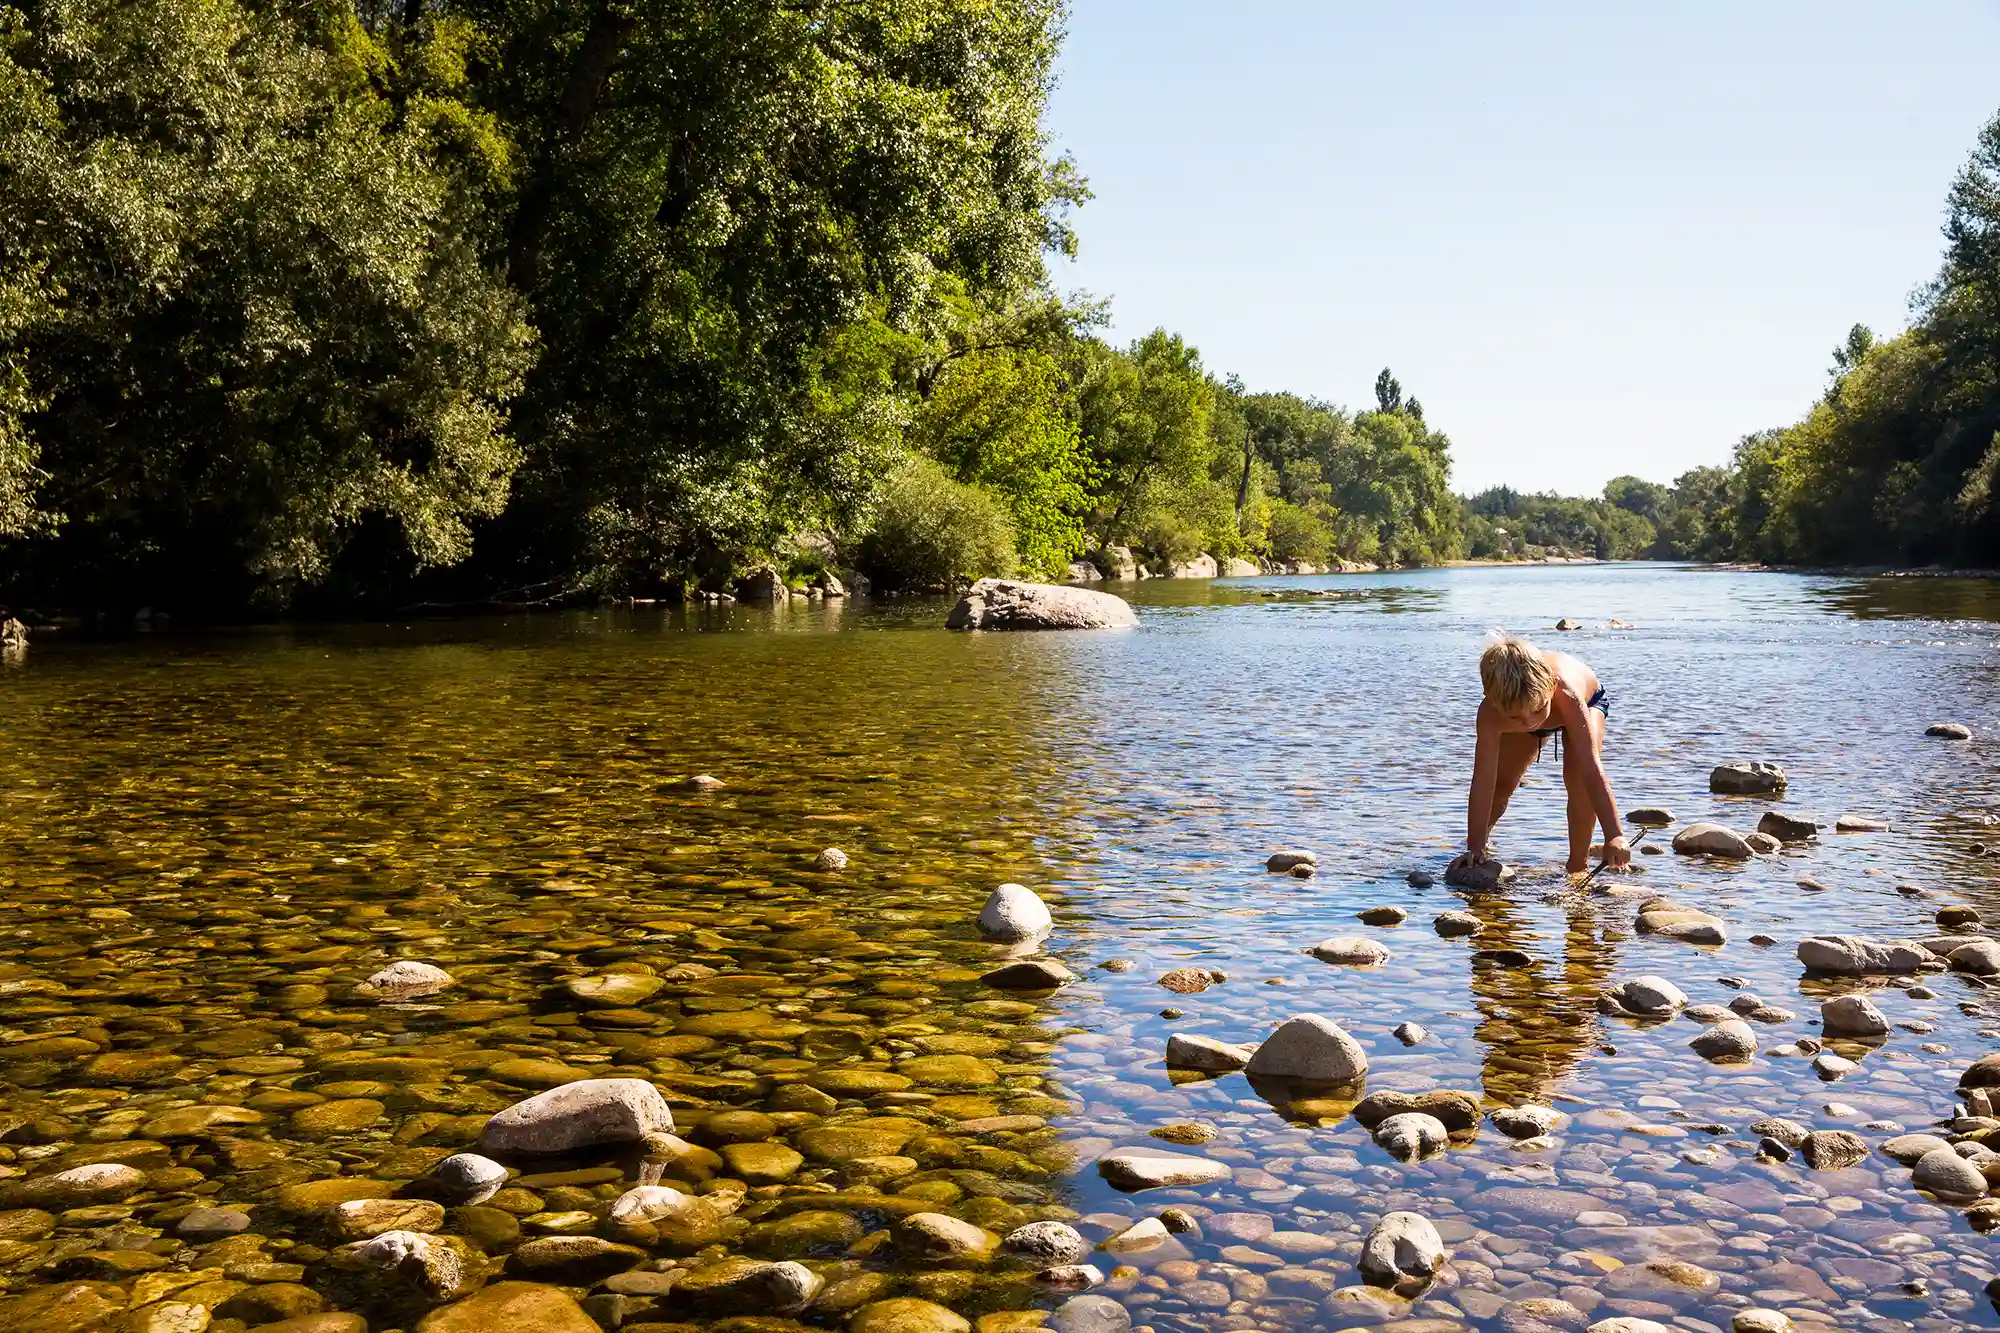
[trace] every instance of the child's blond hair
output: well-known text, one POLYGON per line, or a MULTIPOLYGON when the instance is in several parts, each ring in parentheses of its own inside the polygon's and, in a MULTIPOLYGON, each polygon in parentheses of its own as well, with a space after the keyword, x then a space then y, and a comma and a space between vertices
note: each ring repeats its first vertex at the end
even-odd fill
POLYGON ((1525 640, 1501 631, 1495 631, 1480 658, 1480 673, 1486 700, 1507 713, 1523 708, 1542 709, 1548 706, 1555 688, 1554 674, 1540 650, 1525 640))

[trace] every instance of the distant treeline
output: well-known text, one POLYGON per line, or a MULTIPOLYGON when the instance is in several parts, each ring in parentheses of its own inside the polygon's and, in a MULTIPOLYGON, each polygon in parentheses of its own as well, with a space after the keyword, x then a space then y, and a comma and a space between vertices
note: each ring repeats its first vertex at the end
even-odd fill
POLYGON ((1354 413, 1217 379, 1189 345, 1163 332, 1112 347, 1100 305, 1052 290, 1045 259, 1074 248, 1068 213, 1088 192, 1041 128, 1063 21, 1061 0, 878 0, 631 5, 591 0, 17 0, 0 6, 0 602, 20 608, 341 609, 615 594, 670 595, 768 561, 796 579, 829 564, 920 587, 1012 570, 1049 577, 1096 545, 1123 544, 1162 562, 1195 554, 1431 561, 1458 549, 1446 443, 1385 373, 1375 410, 1354 413))
POLYGON ((1274 562, 1418 564, 1528 544, 1773 560, 1992 557, 2000 279, 2000 128, 1990 128, 1952 195, 1949 259, 1907 335, 1879 344, 1857 331, 1825 398, 1800 425, 1745 441, 1732 468, 1698 470, 1664 493, 1635 481, 1601 503, 1488 494, 1466 506, 1449 491, 1449 444, 1386 369, 1364 411, 1244 387, 1166 330, 1114 347, 1102 304, 1053 290, 1047 260, 1075 246, 1069 218, 1088 190, 1041 128, 1063 21, 1062 0, 878 0, 632 5, 593 0, 14 0, 0 3, 0 605, 234 613, 677 594, 769 563, 788 579, 858 569, 884 586, 935 587, 1003 571, 1043 577, 1108 544, 1164 565, 1201 553, 1274 562))
POLYGON ((1586 500, 1492 490, 1467 500, 1466 536, 1470 555, 1505 554, 1525 543, 1576 548, 1608 558, 1658 557, 1796 564, 2000 566, 2000 296, 2000 116, 1987 124, 1948 194, 1944 265, 1914 300, 1911 328, 1885 340, 1858 324, 1834 353, 1828 387, 1798 423, 1744 437, 1729 466, 1697 468, 1664 487, 1628 476, 1610 482, 1602 499, 1586 500))

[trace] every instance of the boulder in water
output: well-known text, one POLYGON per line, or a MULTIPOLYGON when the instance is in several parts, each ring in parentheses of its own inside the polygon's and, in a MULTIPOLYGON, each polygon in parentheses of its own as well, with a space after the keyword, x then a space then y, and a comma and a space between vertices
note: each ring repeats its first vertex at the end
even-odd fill
POLYGON ((1167 1044, 1165 1061, 1168 1067, 1209 1072, 1230 1072, 1242 1069, 1249 1063, 1253 1053, 1250 1048, 1229 1044, 1200 1034, 1170 1034, 1167 1044))
POLYGON ((1139 620, 1127 602, 1113 595, 1085 588, 982 578, 952 610, 945 627, 957 630, 1018 630, 1119 629, 1136 627, 1139 620))
POLYGON ((1749 860, 1754 852, 1744 837, 1718 824, 1704 822, 1688 825, 1675 834, 1672 845, 1675 852, 1685 855, 1704 855, 1733 860, 1749 860))
POLYGON ((1759 832, 1772 836, 1782 843, 1795 843, 1808 841, 1816 837, 1821 826, 1814 821, 1792 817, 1776 810, 1768 810, 1760 819, 1757 827, 1759 832))
POLYGON ((1823 1031, 1829 1035, 1872 1037, 1885 1035, 1891 1030, 1888 1021, 1879 1008, 1866 996, 1844 995, 1824 1002, 1821 1011, 1823 1031))
POLYGON ((1075 974, 1056 960, 1038 958, 1009 963, 980 977, 982 984, 1000 989, 1026 991, 1049 990, 1068 984, 1076 979, 1075 974))
POLYGON ((1788 780, 1785 771, 1781 766, 1765 762, 1732 762, 1715 767, 1710 774, 1710 789, 1712 793, 1751 795, 1782 793, 1786 788, 1788 780))
POLYGON ((1170 1186, 1207 1184, 1228 1178, 1232 1169, 1219 1162, 1203 1158, 1139 1152, 1126 1152, 1104 1157, 1098 1164, 1099 1174, 1116 1188, 1131 1191, 1170 1186))
POLYGON ((1077 561, 1069 564, 1066 570, 1064 582, 1071 585, 1093 583, 1103 581, 1104 575, 1095 565, 1087 561, 1077 561))
POLYGON ((1972 739, 1973 733, 1970 727, 1963 723, 1933 723, 1925 729, 1926 737, 1963 741, 1972 739))
POLYGON ((1797 945, 1797 959, 1810 971, 1839 975, 1904 974, 1942 968, 1943 961, 1919 944, 1907 941, 1876 942, 1860 937, 1844 935, 1812 936, 1797 945))
POLYGON ((1039 938, 1049 932, 1053 924, 1051 914, 1042 899, 1031 890, 1020 884, 1004 883, 993 891, 980 912, 978 923, 981 933, 990 938, 1007 942, 1020 942, 1039 938))
POLYGON ((1311 947, 1307 952, 1320 961, 1338 965, 1369 966, 1381 963, 1390 957, 1390 950, 1375 940, 1358 936, 1337 936, 1326 939, 1311 947))
POLYGON ((655 1134, 670 1133, 674 1126, 671 1110, 657 1088, 646 1080, 634 1078, 584 1079, 553 1088, 500 1111, 489 1120, 479 1136, 482 1151, 500 1156, 552 1154, 607 1144, 638 1143, 655 1134))
POLYGON ((1439 1231, 1428 1219, 1416 1213, 1399 1211, 1386 1214, 1368 1232, 1358 1266, 1363 1277, 1371 1285, 1387 1288, 1411 1299, 1429 1289, 1447 1257, 1439 1231))
POLYGON ((1369 1067, 1365 1051, 1336 1022, 1317 1014, 1303 1014, 1287 1020, 1258 1047, 1245 1070, 1250 1076, 1332 1083, 1349 1083, 1364 1077, 1369 1067))
POLYGON ((454 978, 447 972, 433 965, 413 960, 401 960, 373 974, 355 988, 356 997, 386 1000, 402 1000, 434 994, 455 985, 454 978))
POLYGON ((1476 862, 1455 860, 1447 869, 1444 880, 1448 886, 1481 892, 1491 892, 1516 877, 1512 867, 1498 860, 1489 859, 1476 862))

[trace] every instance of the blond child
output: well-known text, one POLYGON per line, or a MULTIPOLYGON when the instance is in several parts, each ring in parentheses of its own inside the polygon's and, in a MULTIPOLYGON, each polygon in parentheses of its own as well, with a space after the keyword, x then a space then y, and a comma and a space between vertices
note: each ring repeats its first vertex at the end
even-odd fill
POLYGON ((1579 659, 1561 652, 1543 652, 1524 640, 1502 632, 1483 651, 1479 667, 1485 695, 1476 712, 1474 771, 1469 792, 1467 850, 1452 862, 1455 868, 1491 860, 1488 836, 1508 806, 1512 794, 1550 735, 1559 735, 1567 800, 1570 873, 1586 871, 1595 826, 1603 826, 1605 866, 1615 869, 1629 865, 1631 854, 1601 757, 1609 700, 1594 671, 1579 659))

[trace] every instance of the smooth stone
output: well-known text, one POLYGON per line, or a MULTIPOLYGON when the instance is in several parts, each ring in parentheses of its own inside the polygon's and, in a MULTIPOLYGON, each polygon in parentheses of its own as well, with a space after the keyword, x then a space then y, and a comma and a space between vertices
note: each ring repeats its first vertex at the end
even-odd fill
POLYGON ((1003 1255, 1035 1268, 1051 1268, 1080 1264, 1090 1252, 1090 1245, 1075 1229, 1062 1222, 1043 1221, 1027 1224, 1009 1232, 1002 1240, 1000 1250, 1003 1255))
POLYGON ((849 857, 841 848, 829 847, 820 851, 815 857, 814 869, 824 872, 833 872, 846 869, 849 863, 849 857))
POLYGON ((522 1243, 512 1251, 507 1260, 507 1272, 565 1285, 584 1285, 632 1268, 649 1257, 646 1250, 588 1235, 554 1235, 540 1237, 522 1243))
POLYGON ((1178 1185, 1200 1185, 1226 1179, 1232 1174, 1231 1168, 1222 1163, 1206 1159, 1174 1155, 1127 1152, 1105 1157, 1098 1162, 1099 1174, 1117 1188, 1128 1191, 1178 1185))
POLYGON ((1733 1018, 1710 1027, 1692 1039, 1689 1044, 1697 1053, 1710 1060, 1723 1061, 1743 1061, 1754 1055, 1757 1045, 1756 1035, 1746 1022, 1733 1018))
POLYGON ((1479 1123, 1482 1113, 1478 1094, 1454 1090, 1434 1090, 1418 1094, 1388 1091, 1371 1094, 1356 1104, 1352 1112, 1353 1118, 1363 1126, 1372 1130, 1391 1117, 1402 1114, 1416 1113, 1435 1119, 1449 1132, 1468 1131, 1479 1123))
POLYGON ((1657 976, 1647 975, 1628 980, 1606 992, 1605 998, 1615 1006, 1616 1010, 1643 1016, 1669 1016, 1686 1007, 1688 1000, 1687 994, 1672 982, 1657 976))
POLYGON ((1366 924, 1384 926, 1400 924, 1407 919, 1408 913, 1405 909, 1392 905, 1380 905, 1367 908, 1356 914, 1357 918, 1366 924))
POLYGON ((434 994, 453 986, 456 980, 447 972, 433 965, 413 960, 401 960, 373 974, 355 988, 357 997, 387 1000, 402 1000, 434 994))
POLYGON ((1024 885, 1004 882, 991 893, 979 913, 978 926, 982 934, 989 938, 1006 942, 1018 942, 1041 938, 1053 929, 1053 918, 1044 901, 1024 885))
POLYGON ((1719 824, 1702 822, 1685 826, 1676 833, 1671 844, 1675 852, 1684 855, 1700 855, 1733 860, 1749 860, 1754 852, 1743 836, 1719 824))
POLYGON ((1488 1118, 1497 1130, 1509 1138, 1522 1140, 1545 1136, 1554 1132, 1564 1118, 1561 1114, 1546 1106, 1530 1104, 1521 1106, 1498 1108, 1488 1118))
POLYGON ((1797 958, 1808 970, 1838 975, 1893 974, 1917 972, 1937 965, 1935 956, 1918 944, 1906 941, 1877 942, 1854 936, 1828 935, 1803 939, 1797 947, 1797 958))
POLYGON ((1120 1303, 1106 1297, 1086 1295, 1070 1298, 1051 1314, 1048 1327, 1056 1333, 1127 1333, 1132 1327, 1131 1316, 1120 1303))
POLYGON ((1419 1023, 1406 1021, 1392 1029, 1392 1034, 1406 1047, 1414 1046, 1429 1038, 1429 1030, 1419 1023))
POLYGON ((1314 1082, 1350 1083, 1366 1075, 1368 1065, 1365 1051, 1338 1024, 1318 1014, 1301 1014, 1286 1021, 1257 1048, 1245 1070, 1252 1077, 1286 1078, 1314 1082))
POLYGON ((804 1165, 804 1157, 792 1148, 779 1143, 738 1143, 725 1145, 720 1151, 732 1174, 752 1185, 774 1184, 789 1179, 804 1165))
POLYGON ((458 1153, 444 1158, 433 1167, 428 1178, 448 1204, 460 1206, 479 1204, 489 1199, 504 1186, 507 1178, 506 1168, 486 1157, 472 1153, 458 1153))
POLYGON ((1357 936, 1337 936, 1326 939, 1311 947, 1308 952, 1320 961, 1338 965, 1370 966, 1385 961, 1391 956, 1388 948, 1375 940, 1357 936))
POLYGON ((946 1307, 926 1300, 905 1297, 874 1301, 861 1307, 850 1316, 847 1323, 848 1333, 970 1333, 971 1323, 946 1307))
POLYGON ((1953 971, 1980 976, 2000 976, 2000 941, 1984 939, 1962 945, 1951 952, 1948 961, 1953 971))
POLYGON ((1288 872, 1301 865, 1309 865, 1316 866, 1316 853, 1308 850, 1292 849, 1272 853, 1266 860, 1267 870, 1274 873, 1283 873, 1288 872))
POLYGON ((1821 1009, 1822 1029, 1830 1035, 1846 1035, 1867 1037, 1887 1034, 1891 1030, 1888 1021, 1879 1008, 1868 997, 1857 995, 1845 995, 1823 1002, 1821 1009))
POLYGON ((1433 920, 1434 931, 1441 937, 1460 937, 1480 934, 1484 929, 1484 925, 1476 915, 1466 911, 1450 910, 1439 913, 1433 920))
POLYGON ((1881 1151, 1892 1159, 1906 1166, 1914 1166, 1919 1159, 1931 1152, 1939 1150, 1950 1150, 1952 1145, 1942 1138, 1928 1134, 1906 1134, 1891 1139, 1881 1145, 1881 1151))
POLYGON ((894 1235, 899 1249, 910 1257, 926 1261, 985 1255, 1000 1243, 1000 1237, 976 1225, 942 1213, 920 1212, 904 1218, 895 1226, 894 1235))
POLYGON ((556 1287, 516 1281, 503 1281, 486 1286, 456 1302, 429 1312, 416 1326, 416 1333, 497 1333, 501 1330, 521 1330, 526 1333, 599 1333, 599 1327, 570 1296, 556 1287))
POLYGON ((592 1009, 622 1009, 642 1004, 665 986, 665 980, 655 975, 615 972, 571 978, 564 983, 564 989, 570 997, 592 1009))
POLYGON ((1792 1320, 1781 1311, 1767 1308, 1751 1308, 1736 1312, 1731 1322, 1731 1333, 1795 1333, 1796 1326, 1792 1320))
POLYGON ((1172 969, 1157 979, 1157 984, 1176 994, 1196 994, 1207 990, 1218 981, 1220 975, 1207 969, 1187 968, 1172 969))
POLYGON ((1987 1192, 1989 1184, 1979 1168, 1949 1147, 1927 1152, 1912 1167, 1912 1181, 1917 1187, 1950 1201, 1961 1202, 1983 1197, 1987 1192))
POLYGON ((1854 814, 1843 814, 1835 820, 1835 829, 1837 833, 1862 833, 1887 831, 1890 827, 1887 822, 1873 817, 1854 814))
POLYGON ((444 1225, 445 1207, 431 1200, 378 1198, 348 1201, 334 1206, 331 1215, 333 1231, 344 1240, 363 1240, 391 1231, 435 1232, 444 1225))
POLYGON ((1374 1141, 1392 1156, 1402 1160, 1418 1159, 1442 1149, 1448 1141, 1449 1131, 1436 1117, 1422 1113, 1406 1112, 1390 1116, 1375 1126, 1373 1133, 1374 1141))
POLYGON ((690 1196, 674 1188, 656 1185, 640 1185, 625 1191, 612 1202, 606 1214, 608 1220, 619 1227, 635 1227, 676 1216, 690 1206, 690 1196))
POLYGON ((1456 861, 1447 868, 1444 879, 1447 886, 1478 892, 1490 892, 1513 880, 1517 874, 1512 866, 1496 860, 1488 860, 1475 863, 1460 863, 1456 861))
POLYGON ((1859 1136, 1844 1130, 1818 1130, 1807 1134, 1797 1146, 1807 1165, 1816 1170, 1833 1170, 1852 1166, 1866 1159, 1868 1152, 1867 1145, 1859 1136))
POLYGON ((1168 1067, 1213 1072, 1229 1072, 1241 1069, 1248 1065, 1254 1053, 1250 1048, 1228 1044, 1206 1036, 1176 1033, 1168 1036, 1165 1061, 1168 1067))
POLYGON ((656 1087, 646 1080, 633 1078, 586 1079, 551 1089, 500 1111, 489 1120, 480 1134, 481 1151, 499 1156, 552 1154, 607 1144, 639 1142, 653 1134, 671 1133, 674 1126, 672 1112, 656 1087))
POLYGON ((1810 820, 1802 819, 1773 810, 1766 812, 1759 820, 1757 831, 1777 839, 1780 843, 1798 843, 1808 841, 1817 836, 1821 825, 1810 820))
POLYGON ((1099 1249, 1112 1253, 1149 1250, 1166 1242, 1170 1237, 1170 1233, 1164 1222, 1157 1217, 1143 1218, 1099 1243, 1099 1249))
POLYGON ((1397 1211, 1383 1215, 1373 1226, 1364 1241, 1358 1267, 1365 1281, 1412 1298, 1430 1288, 1447 1257, 1443 1242, 1433 1222, 1415 1212, 1397 1211))
POLYGON ((980 976, 980 981, 987 986, 1005 990, 1032 991, 1056 989, 1075 980, 1075 974, 1054 959, 1037 958, 1012 962, 980 976))
POLYGON ((1947 722, 1932 724, 1926 727, 1925 737, 1964 741, 1972 739, 1973 733, 1970 727, 1962 723, 1947 722))

